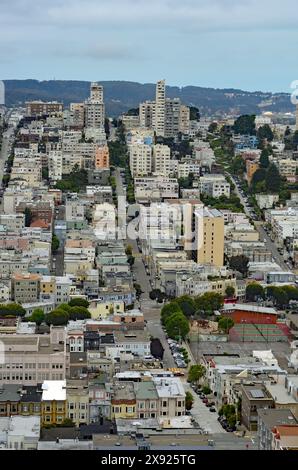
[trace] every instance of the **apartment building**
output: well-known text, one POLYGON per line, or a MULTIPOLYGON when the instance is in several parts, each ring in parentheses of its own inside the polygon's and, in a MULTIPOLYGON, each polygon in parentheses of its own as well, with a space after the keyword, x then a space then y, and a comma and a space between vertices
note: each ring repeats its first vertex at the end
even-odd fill
POLYGON ((115 332, 115 344, 110 346, 106 346, 106 353, 107 357, 119 357, 120 353, 122 352, 134 354, 136 356, 142 357, 150 355, 150 339, 148 334, 144 331, 136 331, 127 333, 119 332, 115 332))
POLYGON ((155 127, 155 101, 147 101, 143 103, 140 103, 139 108, 139 112, 140 126, 141 128, 152 129, 155 127))
POLYGON ((5 284, 0 282, 0 303, 2 303, 7 302, 10 298, 10 288, 5 284))
POLYGON ((241 416, 241 420, 248 430, 252 431, 256 431, 258 427, 258 410, 262 409, 262 410, 274 408, 274 400, 264 385, 260 384, 256 385, 242 385, 242 399, 241 416))
POLYGON ((278 160, 277 165, 280 175, 290 180, 292 179, 296 180, 296 173, 298 166, 298 161, 293 159, 287 158, 282 159, 278 160))
POLYGON ((277 194, 255 194, 256 200, 260 209, 269 209, 273 207, 279 200, 279 195, 277 194))
POLYGON ((68 303, 70 299, 71 294, 73 294, 75 287, 72 280, 69 276, 42 276, 40 282, 40 300, 44 302, 49 301, 53 301, 54 305, 58 305, 62 303, 68 303))
POLYGON ((168 377, 167 378, 161 377, 153 377, 153 381, 156 387, 156 391, 159 399, 159 418, 173 418, 185 415, 185 392, 181 380, 175 377, 174 378, 168 377))
POLYGON ((43 382, 42 387, 43 392, 42 393, 41 406, 42 404, 41 413, 41 425, 61 425, 68 416, 67 400, 66 393, 66 380, 47 380, 43 382))
POLYGON ((0 335, 0 339, 4 346, 5 354, 4 364, 0 364, 0 384, 9 384, 36 385, 44 380, 60 380, 65 377, 68 367, 68 356, 65 350, 64 344, 60 344, 48 335, 41 336, 30 334, 23 335, 21 334, 15 334, 5 335, 0 335))
POLYGON ((62 179, 63 169, 63 154, 61 150, 53 150, 49 152, 48 157, 49 178, 54 181, 58 181, 62 179))
MULTIPOLYGON (((190 174, 192 174, 196 177, 200 177, 200 171, 201 167, 199 162, 195 161, 192 159, 186 159, 188 160, 183 160, 179 161, 177 170, 178 174, 178 178, 188 178, 190 174)), ((200 189, 197 189, 198 193, 199 193, 200 189)))
POLYGON ((121 119, 124 126, 127 131, 137 128, 140 126, 140 119, 139 115, 133 116, 135 115, 122 115, 121 119))
POLYGON ((82 168, 83 166, 83 158, 81 154, 77 152, 69 153, 63 152, 62 161, 62 173, 66 175, 71 173, 74 167, 82 168))
POLYGON ((170 161, 171 155, 170 148, 166 145, 165 145, 158 144, 153 146, 152 166, 154 174, 163 176, 167 177, 169 175, 170 171, 170 161))
POLYGON ((152 149, 150 145, 142 144, 134 144, 129 146, 130 160, 130 167, 131 173, 133 177, 138 176, 143 176, 150 175, 152 171, 152 149))
POLYGON ((55 113, 59 113, 63 111, 63 104, 58 102, 51 102, 33 101, 30 101, 26 102, 26 115, 34 117, 39 116, 55 113))
POLYGON ((70 197, 66 200, 65 211, 65 218, 68 229, 81 229, 86 227, 87 223, 85 217, 85 207, 83 203, 79 199, 77 195, 72 196, 74 197, 70 197))
POLYGON ((156 93, 154 101, 147 101, 139 105, 139 121, 140 127, 154 130, 157 136, 168 137, 175 137, 180 132, 187 134, 189 133, 190 121, 190 111, 187 106, 181 105, 180 98, 166 98, 166 91, 165 80, 159 80, 156 85, 156 93))
POLYGON ((66 382, 66 396, 68 411, 68 418, 72 420, 76 427, 78 427, 85 424, 89 424, 89 397, 88 380, 72 380, 68 379, 66 382))
POLYGON ((184 105, 180 105, 179 127, 179 131, 183 133, 184 134, 188 134, 190 129, 190 109, 189 107, 184 105))
POLYGON ((298 423, 295 417, 289 409, 257 409, 258 417, 258 430, 257 434, 258 450, 273 450, 274 439, 273 439, 276 427, 287 425, 296 427, 298 423))
POLYGON ((211 264, 219 267, 223 266, 224 256, 224 218, 222 213, 215 209, 204 208, 195 211, 196 237, 196 244, 197 248, 196 253, 197 262, 200 264, 211 264))
MULTIPOLYGON (((174 137, 179 133, 180 129, 180 117, 181 103, 179 98, 175 98, 171 99, 166 97, 165 106, 165 118, 164 137, 174 137)), ((186 113, 184 108, 184 113, 183 118, 186 119, 186 113)), ((182 123, 185 124, 185 121, 182 123)))
POLYGON ((166 102, 165 89, 165 80, 161 80, 157 82, 156 88, 155 111, 155 131, 157 136, 165 136, 165 106, 166 102))
POLYGON ((40 437, 40 420, 39 416, 13 416, 5 418, 0 418, 0 430, 5 432, 1 432, 1 448, 9 450, 37 450, 38 444, 40 437))
POLYGON ((8 232, 18 232, 22 230, 25 226, 25 215, 23 214, 11 213, 9 214, 0 214, 0 226, 2 225, 4 229, 8 232))
POLYGON ((109 147, 106 145, 102 146, 98 146, 96 149, 95 158, 95 168, 96 170, 101 169, 109 169, 110 165, 109 156, 109 147))
POLYGON ((223 175, 213 174, 201 176, 199 181, 200 193, 210 196, 214 198, 219 198, 220 196, 224 196, 228 198, 230 197, 230 183, 228 183, 223 175))
POLYGON ((84 125, 85 106, 84 103, 70 103, 70 110, 73 116, 73 125, 76 127, 83 127, 84 125))
POLYGON ((133 382, 114 382, 112 387, 111 398, 111 418, 114 419, 124 418, 125 419, 134 419, 137 417, 136 406, 136 400, 133 382))
POLYGON ((136 400, 136 410, 138 419, 157 418, 159 415, 159 397, 156 386, 154 382, 150 380, 151 381, 143 381, 134 383, 134 387, 136 400))
POLYGON ((104 379, 95 379, 90 382, 89 380, 89 415, 90 423, 94 422, 98 422, 101 416, 108 417, 106 418, 111 419, 111 402, 112 384, 108 384, 104 379))
POLYGON ((136 299, 135 295, 135 291, 133 287, 129 285, 118 285, 117 286, 101 287, 98 292, 98 297, 101 301, 106 302, 115 302, 124 301, 125 306, 132 305, 136 299))
POLYGON ((97 83, 93 82, 90 88, 90 95, 89 99, 85 101, 85 128, 99 128, 104 127, 105 115, 105 108, 103 98, 103 87, 97 83))
POLYGON ((37 274, 32 274, 28 273, 20 274, 17 273, 12 275, 11 280, 11 297, 13 301, 20 304, 24 303, 28 303, 35 302, 39 300, 40 288, 40 284, 41 276, 37 274))
POLYGON ((93 262, 95 258, 95 248, 94 243, 90 240, 85 239, 85 240, 79 239, 81 240, 73 239, 67 239, 65 243, 65 247, 64 251, 65 255, 86 255, 88 260, 91 262, 93 262))
POLYGON ((179 193, 179 186, 177 178, 170 178, 166 176, 153 176, 151 177, 140 177, 134 178, 134 184, 136 201, 141 203, 161 201, 165 199, 178 199, 179 193))
POLYGON ((214 292, 224 296, 226 291, 227 287, 233 287, 235 290, 235 296, 238 297, 238 288, 236 278, 232 277, 233 276, 227 277, 215 276, 212 280, 212 276, 208 279, 207 275, 203 275, 200 273, 188 273, 183 271, 181 272, 177 272, 176 277, 176 292, 178 296, 184 295, 188 295, 195 296, 203 294, 205 292, 214 292))

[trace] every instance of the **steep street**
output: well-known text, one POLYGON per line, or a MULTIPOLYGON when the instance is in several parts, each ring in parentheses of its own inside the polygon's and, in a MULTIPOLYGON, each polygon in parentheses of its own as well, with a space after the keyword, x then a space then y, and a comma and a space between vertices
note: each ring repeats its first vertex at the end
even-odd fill
MULTIPOLYGON (((263 227, 264 223, 263 221, 255 221, 255 229, 259 232, 260 236, 260 241, 264 241, 267 249, 272 253, 273 260, 277 262, 284 271, 291 271, 291 270, 284 261, 283 256, 279 253, 275 244, 270 238, 268 234, 265 231, 263 227)), ((231 174, 226 172, 229 177, 230 177, 232 181, 235 186, 235 191, 240 200, 242 205, 243 205, 245 214, 249 217, 251 216, 249 207, 243 196, 239 190, 237 183, 234 178, 231 174)))

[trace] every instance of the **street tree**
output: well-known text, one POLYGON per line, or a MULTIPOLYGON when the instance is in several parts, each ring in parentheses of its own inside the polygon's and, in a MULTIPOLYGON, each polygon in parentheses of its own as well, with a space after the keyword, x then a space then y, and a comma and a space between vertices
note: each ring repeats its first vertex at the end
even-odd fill
POLYGON ((187 411, 188 409, 188 411, 192 409, 193 404, 194 400, 193 395, 192 396, 191 392, 187 391, 185 397, 185 406, 187 411))
POLYGON ((68 304, 69 306, 74 307, 76 306, 88 308, 89 307, 89 303, 86 299, 81 297, 77 297, 70 300, 68 304))
POLYGON ((269 142, 273 141, 274 135, 269 125, 267 124, 264 125, 259 127, 258 131, 257 132, 257 136, 260 142, 266 140, 269 142))
POLYGON ((45 318, 45 322, 49 325, 60 326, 65 325, 68 323, 69 319, 69 313, 62 309, 57 308, 59 309, 54 310, 46 315, 45 318))
POLYGON ((34 322, 39 326, 43 323, 45 319, 45 315, 42 309, 38 308, 33 311, 31 316, 29 318, 30 321, 34 322))
POLYGON ((230 329, 234 326, 234 322, 232 318, 226 317, 221 317, 218 322, 218 326, 219 330, 223 331, 224 333, 228 334, 230 329))
POLYGON ((71 311, 69 313, 69 319, 72 320, 80 320, 89 319, 91 318, 91 314, 87 308, 79 306, 73 306, 75 307, 71 307, 71 311))
POLYGON ((212 292, 207 292, 195 298, 196 313, 199 315, 203 313, 204 314, 211 315, 216 311, 221 309, 223 305, 224 301, 224 297, 221 294, 212 292))
POLYGON ((265 295, 264 289, 263 288, 260 284, 256 282, 251 282, 253 283, 248 284, 246 288, 246 300, 249 301, 255 302, 258 298, 260 298, 264 299, 265 295))
POLYGON ((256 134, 255 125, 255 115, 243 115, 239 117, 238 117, 235 122, 233 128, 235 134, 248 135, 254 135, 256 134))
POLYGON ((20 305, 16 303, 10 303, 8 304, 0 304, 0 316, 11 316, 24 317, 26 313, 26 310, 20 305))
POLYGON ((278 169, 275 164, 271 163, 268 168, 266 174, 266 180, 265 178, 266 183, 266 187, 268 191, 275 192, 279 192, 281 185, 281 177, 279 172, 278 169))
POLYGON ((230 258, 229 259, 229 264, 230 268, 235 270, 239 272, 245 277, 247 277, 248 272, 248 268, 249 260, 245 255, 236 255, 238 256, 233 256, 230 258))
POLYGON ((183 296, 176 298, 175 301, 179 306, 181 309, 183 313, 187 318, 191 317, 195 313, 196 309, 196 307, 194 299, 188 295, 183 295, 183 296))
POLYGON ((206 369, 203 365, 199 364, 195 365, 192 365, 189 370, 188 376, 188 380, 189 382, 198 384, 203 377, 204 377, 206 373, 206 369))
POLYGON ((179 312, 171 315, 167 318, 165 322, 165 326, 167 333, 170 338, 176 338, 185 339, 185 338, 189 332, 189 323, 185 316, 184 316, 182 312, 180 314, 179 312))
POLYGON ((173 301, 163 306, 162 310, 161 311, 161 319, 163 324, 165 324, 166 320, 172 315, 175 313, 179 313, 183 314, 183 313, 178 303, 177 303, 173 301))
POLYGON ((225 289, 225 294, 226 298, 228 298, 229 299, 234 297, 235 293, 235 288, 232 286, 227 286, 226 291, 225 289))

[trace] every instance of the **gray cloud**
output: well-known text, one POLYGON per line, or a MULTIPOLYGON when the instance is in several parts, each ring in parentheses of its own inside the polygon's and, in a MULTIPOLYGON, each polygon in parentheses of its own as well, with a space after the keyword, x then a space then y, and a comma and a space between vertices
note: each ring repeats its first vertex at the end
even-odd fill
POLYGON ((0 60, 3 65, 1 73, 8 77, 25 76, 43 78, 54 75, 63 78, 90 78, 96 72, 101 74, 103 79, 113 78, 144 81, 154 81, 163 75, 172 84, 203 84, 213 86, 232 86, 250 89, 263 86, 267 89, 285 88, 296 76, 295 56, 298 42, 298 11, 295 0, 206 0, 0 0, 0 60))
POLYGON ((0 22, 3 26, 15 23, 19 25, 32 24, 46 25, 50 27, 62 26, 69 28, 120 27, 124 29, 129 28, 133 25, 137 28, 154 28, 163 26, 168 29, 173 27, 186 29, 190 27, 199 31, 218 30, 264 29, 289 28, 296 27, 298 19, 298 11, 295 0, 246 0, 114 0, 38 0, 15 0, 14 2, 3 0, 1 4, 0 22))
POLYGON ((137 59, 138 57, 137 53, 133 52, 132 48, 116 44, 108 44, 90 44, 85 47, 72 48, 68 47, 63 47, 58 49, 54 49, 53 54, 60 57, 65 58, 94 59, 95 60, 124 60, 137 59))

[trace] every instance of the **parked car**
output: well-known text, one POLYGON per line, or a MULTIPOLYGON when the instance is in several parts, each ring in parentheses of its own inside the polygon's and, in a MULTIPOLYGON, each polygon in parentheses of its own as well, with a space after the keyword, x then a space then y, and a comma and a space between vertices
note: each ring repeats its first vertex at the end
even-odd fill
POLYGON ((207 398, 203 398, 202 402, 203 400, 203 403, 207 404, 205 403, 208 403, 208 399, 207 398))
POLYGON ((232 432, 236 431, 236 427, 232 427, 228 426, 226 429, 227 432, 232 432))
POLYGON ((216 411, 215 407, 211 406, 209 409, 210 412, 216 412, 216 411))

